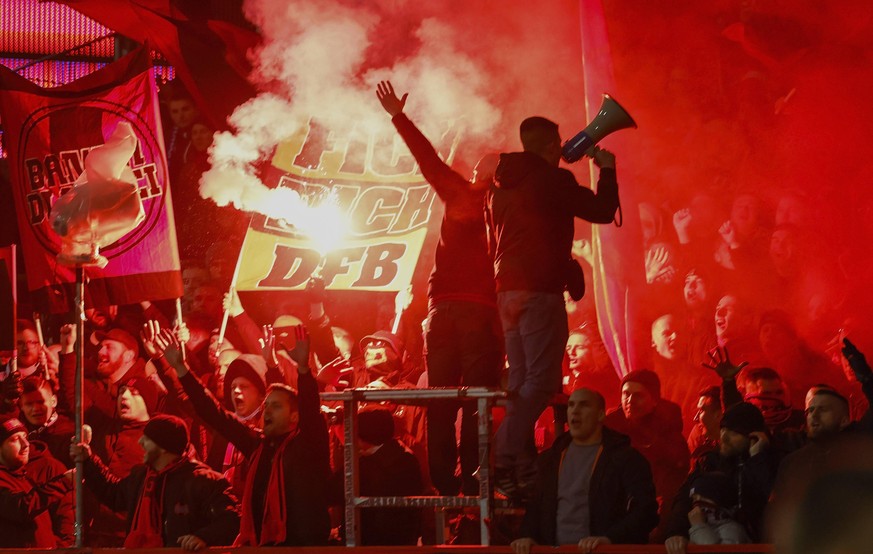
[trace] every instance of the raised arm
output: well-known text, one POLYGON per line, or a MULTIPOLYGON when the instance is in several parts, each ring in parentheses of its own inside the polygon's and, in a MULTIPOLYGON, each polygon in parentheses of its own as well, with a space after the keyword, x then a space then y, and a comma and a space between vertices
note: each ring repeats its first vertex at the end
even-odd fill
POLYGON ((193 405, 195 412, 205 423, 213 428, 239 449, 245 456, 249 456, 260 444, 260 433, 250 428, 233 414, 222 407, 220 403, 204 386, 188 368, 182 358, 177 338, 169 331, 165 329, 156 337, 155 344, 171 367, 175 369, 182 387, 193 405))
POLYGON ((113 474, 111 470, 103 464, 99 457, 93 453, 90 445, 92 433, 90 427, 86 425, 83 429, 82 441, 70 445, 69 453, 72 460, 77 463, 81 461, 84 465, 84 475, 87 486, 94 494, 102 504, 117 512, 126 512, 129 508, 133 499, 131 495, 138 495, 140 471, 144 466, 135 466, 130 475, 123 479, 113 474))
MULTIPOLYGON (((60 386, 59 403, 58 410, 62 413, 72 416, 75 412, 75 396, 76 360, 75 345, 77 341, 76 326, 72 324, 66 324, 61 327, 58 378, 60 386)), ((95 385, 91 379, 85 378, 83 382, 84 390, 82 397, 83 408, 87 413, 88 423, 94 426, 106 426, 111 420, 111 416, 115 411, 115 399, 104 389, 95 385)))
POLYGON ((446 201, 456 194, 468 190, 469 182, 440 159, 435 149, 428 140, 403 112, 408 93, 404 94, 402 98, 398 100, 390 81, 381 81, 377 87, 377 96, 386 112, 392 117, 392 122, 420 167, 424 177, 435 190, 442 200, 446 201))
POLYGON ((298 404, 300 433, 315 444, 317 449, 312 453, 327 462, 329 458, 328 436, 326 422, 320 411, 320 400, 317 382, 310 368, 309 360, 310 340, 308 332, 305 326, 299 325, 294 328, 296 342, 294 348, 286 351, 291 358, 297 363, 298 379, 298 404))
POLYGON ((727 348, 718 348, 718 347, 707 353, 711 362, 711 364, 703 363, 702 366, 715 372, 722 379, 722 401, 723 409, 726 410, 736 404, 743 402, 743 398, 738 389, 736 383, 736 377, 748 364, 748 362, 742 362, 738 365, 735 365, 731 362, 727 348))

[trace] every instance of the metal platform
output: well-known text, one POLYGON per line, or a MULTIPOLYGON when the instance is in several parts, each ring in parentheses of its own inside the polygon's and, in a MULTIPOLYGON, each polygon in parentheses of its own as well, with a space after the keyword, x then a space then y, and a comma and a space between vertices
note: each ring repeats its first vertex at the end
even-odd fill
POLYGON ((358 509, 379 507, 430 507, 445 508, 478 507, 480 515, 480 536, 482 545, 490 545, 488 524, 494 507, 493 489, 490 477, 490 463, 491 409, 496 402, 506 398, 506 392, 480 387, 461 388, 377 389, 360 388, 321 394, 322 401, 333 402, 343 402, 344 440, 344 481, 346 546, 356 546, 360 544, 360 530, 358 524, 358 509), (449 400, 477 400, 478 419, 479 470, 477 474, 479 482, 479 495, 475 497, 440 496, 382 497, 363 497, 359 495, 358 466, 358 453, 355 447, 355 431, 357 423, 357 408, 359 402, 378 402, 389 401, 397 404, 420 405, 449 400))

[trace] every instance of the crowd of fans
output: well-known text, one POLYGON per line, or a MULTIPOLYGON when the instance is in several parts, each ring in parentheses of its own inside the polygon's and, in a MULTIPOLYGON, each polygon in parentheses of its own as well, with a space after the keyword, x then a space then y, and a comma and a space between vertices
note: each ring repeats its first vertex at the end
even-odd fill
MULTIPOLYGON (((85 325, 85 437, 72 444, 77 328, 64 319, 45 321, 45 345, 31 320, 18 321, 18 373, 4 373, 0 433, 0 498, 0 547, 55 547, 72 545, 72 466, 85 463, 87 545, 109 547, 181 546, 192 551, 211 545, 319 545, 343 540, 343 431, 336 406, 322 403, 317 393, 355 387, 406 388, 428 385, 431 356, 413 356, 398 335, 379 329, 357 341, 346 330, 333 326, 322 281, 312 277, 305 292, 308 314, 278 308, 270 321, 257 321, 235 293, 225 293, 234 264, 226 237, 241 235, 238 216, 198 197, 196 188, 212 133, 188 97, 178 93, 168 98, 167 148, 183 264, 183 322, 161 302, 87 309, 85 325), (230 315, 225 336, 218 333, 223 312, 230 315)), ((798 271, 802 261, 795 241, 810 225, 800 199, 789 195, 780 200, 771 222, 759 198, 745 193, 735 197, 728 220, 713 227, 711 199, 700 197, 670 216, 641 203, 647 291, 640 300, 645 321, 651 363, 621 375, 614 368, 590 312, 566 298, 571 327, 564 356, 562 388, 536 424, 537 465, 532 483, 497 480, 498 492, 525 512, 519 521, 493 521, 494 540, 506 539, 521 554, 535 544, 578 544, 585 552, 607 543, 665 542, 669 552, 683 552, 686 545, 789 540, 795 518, 807 517, 806 485, 834 469, 856 469, 870 448, 873 372, 851 340, 852 328, 814 333, 825 327, 799 298, 810 298, 819 276, 798 271)), ((445 421, 455 421, 460 405, 438 409, 439 426, 431 424, 427 407, 383 404, 363 406, 358 416, 359 479, 362 496, 476 495, 478 459, 465 455, 474 412, 467 412, 447 438, 445 421), (428 448, 439 432, 440 450, 428 448), (448 461, 444 441, 455 447, 448 461)), ((432 519, 413 508, 365 509, 360 521, 363 545, 414 544, 433 540, 432 519)), ((392 90, 379 97, 417 158, 415 129, 392 90)), ((591 263, 591 245, 579 240, 572 249, 576 260, 591 263)), ((503 352, 499 330, 477 347, 503 352)), ((605 152, 597 161, 614 177, 614 157, 605 152)))

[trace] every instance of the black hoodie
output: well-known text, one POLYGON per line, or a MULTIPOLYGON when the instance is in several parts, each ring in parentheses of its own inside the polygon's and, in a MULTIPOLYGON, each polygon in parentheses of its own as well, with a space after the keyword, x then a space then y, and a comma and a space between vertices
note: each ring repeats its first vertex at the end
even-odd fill
POLYGON ((495 177, 495 184, 488 195, 487 218, 490 231, 491 250, 494 257, 498 292, 516 290, 563 293, 566 283, 567 271, 574 234, 574 218, 578 217, 594 223, 611 223, 619 204, 618 190, 615 170, 607 167, 601 170, 596 194, 590 189, 580 186, 570 171, 551 165, 541 156, 528 152, 501 154, 495 177))

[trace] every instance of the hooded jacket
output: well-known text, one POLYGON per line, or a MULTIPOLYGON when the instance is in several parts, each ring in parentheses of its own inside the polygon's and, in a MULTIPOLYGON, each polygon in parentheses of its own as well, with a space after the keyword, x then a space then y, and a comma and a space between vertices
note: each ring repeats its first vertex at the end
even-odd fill
MULTIPOLYGON (((27 476, 33 483, 46 483, 64 474, 68 468, 52 455, 46 444, 37 440, 30 440, 29 460, 24 469, 27 476)), ((74 532, 75 516, 75 505, 73 491, 69 490, 57 503, 53 503, 48 511, 52 524, 52 529, 56 539, 58 547, 73 547, 75 540, 74 532)), ((69 458, 69 446, 65 457, 69 458)))
POLYGON ((581 218, 594 223, 611 223, 619 204, 618 189, 615 169, 601 168, 597 193, 579 185, 570 171, 551 165, 542 157, 530 152, 501 154, 495 177, 495 183, 488 194, 486 219, 489 229, 490 250, 494 258, 497 292, 523 290, 563 294, 567 281, 568 267, 574 233, 574 218, 581 218))
MULTIPOLYGON (((658 507, 649 464, 639 452, 630 446, 630 439, 624 435, 604 427, 601 452, 594 466, 589 487, 590 529, 591 536, 607 536, 613 544, 642 544, 647 542, 649 533, 658 523, 658 507)), ((558 437, 550 448, 541 454, 538 460, 538 485, 535 498, 528 506, 522 526, 522 536, 532 537, 538 544, 557 546, 558 483, 561 460, 571 441, 569 432, 558 437)))
POLYGON ((33 444, 35 440, 44 443, 53 457, 68 468, 72 468, 74 464, 69 455, 70 442, 75 433, 74 422, 69 418, 55 411, 53 415, 44 425, 37 427, 31 424, 23 414, 19 418, 28 430, 28 440, 33 444))
POLYGON ((61 475, 43 483, 38 483, 28 476, 25 466, 16 470, 11 470, 5 466, 0 465, 0 548, 57 548, 58 542, 53 531, 50 510, 56 508, 69 497, 71 486, 61 475))

